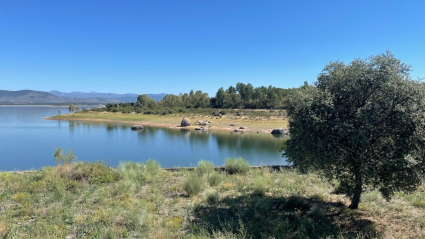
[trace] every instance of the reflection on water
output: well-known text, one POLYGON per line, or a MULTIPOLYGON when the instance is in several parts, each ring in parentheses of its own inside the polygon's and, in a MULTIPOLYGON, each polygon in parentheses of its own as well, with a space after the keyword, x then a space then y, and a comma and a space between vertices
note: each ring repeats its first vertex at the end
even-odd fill
POLYGON ((146 161, 150 159, 156 159, 163 167, 182 166, 195 166, 200 159, 212 161, 216 165, 223 165, 226 158, 231 157, 242 157, 252 165, 269 165, 286 164, 279 151, 283 137, 267 134, 248 133, 244 134, 224 131, 198 131, 181 128, 160 128, 147 126, 141 131, 132 131, 130 124, 75 121, 61 121, 45 120, 41 118, 56 114, 58 107, 41 107, 36 109, 23 107, 16 109, 4 108, 0 107, 0 150, 3 156, 0 160, 1 166, 0 170, 8 170, 38 168, 49 165, 54 165, 53 152, 54 147, 61 147, 65 149, 73 148, 79 160, 90 161, 102 160, 106 163, 116 167, 121 161, 146 161))
MULTIPOLYGON (((285 164, 278 150, 281 145, 282 137, 269 134, 261 134, 249 133, 243 134, 224 131, 198 131, 187 129, 177 128, 162 128, 146 126, 142 131, 132 131, 130 124, 76 121, 74 122, 69 122, 70 132, 75 131, 75 127, 80 128, 76 131, 82 131, 96 128, 98 131, 106 128, 107 136, 112 140, 116 140, 117 134, 125 134, 131 137, 137 136, 137 140, 138 144, 133 146, 132 150, 125 150, 129 160, 143 160, 154 159, 159 161, 164 166, 190 166, 196 165, 199 160, 204 159, 212 161, 217 165, 222 165, 227 157, 242 157, 253 165, 258 165, 262 163, 265 165, 278 164, 285 164)), ((129 145, 122 145, 124 149, 129 145)))

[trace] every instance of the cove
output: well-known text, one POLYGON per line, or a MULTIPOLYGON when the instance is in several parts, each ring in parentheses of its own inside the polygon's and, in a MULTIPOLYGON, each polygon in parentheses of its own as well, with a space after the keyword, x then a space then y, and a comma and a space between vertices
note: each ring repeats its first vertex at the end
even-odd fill
POLYGON ((30 106, 0 106, 0 170, 19 170, 38 169, 42 167, 55 165, 53 155, 55 147, 61 147, 65 150, 72 148, 77 156, 77 161, 95 161, 100 160, 111 166, 118 166, 120 162, 125 161, 145 162, 150 159, 154 159, 163 167, 188 166, 196 166, 201 159, 211 161, 218 166, 222 166, 228 157, 242 157, 252 165, 286 165, 285 160, 278 151, 283 138, 267 134, 261 134, 249 133, 245 134, 222 131, 215 131, 201 132, 193 130, 183 129, 151 127, 147 126, 141 131, 131 131, 131 124, 82 121, 59 121, 42 119, 49 116, 57 115, 59 110, 63 113, 69 112, 66 107, 30 106))

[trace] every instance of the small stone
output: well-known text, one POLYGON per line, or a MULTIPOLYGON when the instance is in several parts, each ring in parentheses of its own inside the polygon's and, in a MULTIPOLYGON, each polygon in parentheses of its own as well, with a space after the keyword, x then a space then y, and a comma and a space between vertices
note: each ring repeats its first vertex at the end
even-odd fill
POLYGON ((145 128, 141 125, 135 125, 131 127, 132 130, 137 131, 143 130, 145 128))

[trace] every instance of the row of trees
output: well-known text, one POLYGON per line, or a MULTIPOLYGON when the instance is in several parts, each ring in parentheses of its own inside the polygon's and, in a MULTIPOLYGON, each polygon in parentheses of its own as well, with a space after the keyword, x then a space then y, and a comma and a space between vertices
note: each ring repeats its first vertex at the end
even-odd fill
POLYGON ((225 90, 223 87, 218 90, 215 96, 212 100, 213 107, 218 108, 286 108, 286 99, 288 95, 294 89, 284 89, 271 86, 267 87, 263 86, 254 88, 251 83, 245 84, 241 83, 237 83, 236 88, 232 86, 225 90))
POLYGON ((110 112, 117 108, 127 108, 132 107, 136 110, 138 108, 151 109, 153 110, 165 107, 174 108, 223 108, 227 109, 236 108, 245 108, 252 109, 263 108, 284 109, 286 106, 287 95, 297 89, 284 89, 271 86, 267 87, 263 86, 254 88, 251 84, 237 83, 236 87, 231 86, 225 90, 223 87, 219 89, 214 97, 209 97, 209 95, 199 90, 195 92, 192 90, 188 93, 176 95, 170 94, 165 96, 161 101, 157 102, 145 94, 138 96, 137 102, 133 103, 122 103, 118 104, 110 103, 106 104, 106 107, 110 112))

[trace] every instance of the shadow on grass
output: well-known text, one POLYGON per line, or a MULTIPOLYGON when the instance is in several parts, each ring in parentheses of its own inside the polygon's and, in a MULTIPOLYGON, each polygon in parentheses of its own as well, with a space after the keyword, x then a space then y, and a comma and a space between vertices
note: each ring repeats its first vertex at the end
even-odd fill
POLYGON ((343 203, 336 203, 326 202, 317 197, 309 198, 296 196, 284 197, 276 197, 268 196, 260 197, 253 195, 244 195, 237 197, 227 197, 214 205, 201 205, 195 208, 191 229, 195 235, 206 229, 211 234, 215 232, 230 233, 241 235, 248 238, 329 238, 355 238, 359 237, 368 238, 382 237, 376 230, 372 221, 361 218, 361 212, 348 209, 343 203))

